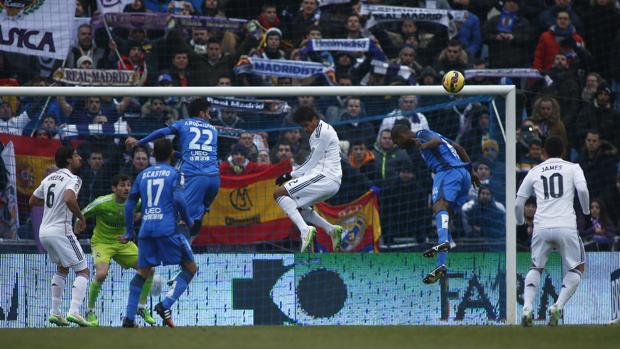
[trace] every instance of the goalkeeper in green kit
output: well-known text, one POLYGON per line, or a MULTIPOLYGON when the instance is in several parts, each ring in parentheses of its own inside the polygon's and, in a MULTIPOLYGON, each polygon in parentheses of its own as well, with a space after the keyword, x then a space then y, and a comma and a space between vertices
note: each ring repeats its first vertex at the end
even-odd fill
MULTIPOLYGON (((88 299, 87 321, 93 326, 98 326, 98 321, 95 311, 95 306, 99 293, 106 278, 110 267, 110 260, 114 259, 122 268, 137 268, 138 250, 136 244, 130 241, 126 244, 120 243, 117 238, 125 233, 125 205, 132 184, 130 176, 119 174, 112 177, 112 194, 99 197, 84 208, 81 213, 87 218, 96 216, 96 222, 91 243, 92 254, 96 271, 94 279, 91 283, 88 299)), ((143 318, 149 325, 154 325, 156 321, 145 307, 152 283, 152 277, 145 282, 140 295, 138 310, 137 314, 143 318)))

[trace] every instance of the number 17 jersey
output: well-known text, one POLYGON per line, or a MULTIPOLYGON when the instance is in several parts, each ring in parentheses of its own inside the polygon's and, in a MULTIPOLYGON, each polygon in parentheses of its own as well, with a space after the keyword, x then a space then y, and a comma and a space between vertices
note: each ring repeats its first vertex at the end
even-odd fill
POLYGON ((182 164, 180 168, 184 175, 188 177, 200 175, 215 175, 219 174, 219 169, 217 157, 217 146, 218 132, 215 127, 205 120, 198 118, 185 119, 180 120, 169 126, 173 133, 177 135, 182 149, 182 164))
POLYGON ((576 183, 586 182, 586 180, 581 167, 577 164, 563 160, 559 158, 550 158, 529 171, 522 183, 518 191, 517 196, 528 198, 534 193, 536 197, 537 205, 537 209, 534 218, 534 229, 561 228, 569 228, 575 230, 577 229, 574 207, 574 196, 576 183))

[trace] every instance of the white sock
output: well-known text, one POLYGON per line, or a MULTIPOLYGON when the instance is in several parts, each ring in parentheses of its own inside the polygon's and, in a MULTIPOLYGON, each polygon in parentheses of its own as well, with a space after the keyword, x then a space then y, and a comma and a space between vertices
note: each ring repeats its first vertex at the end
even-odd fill
POLYGON ((523 294, 524 302, 524 307, 523 305, 524 310, 531 311, 533 310, 533 303, 537 293, 541 277, 541 273, 536 269, 530 269, 526 276, 525 280, 524 295, 523 294))
POLYGON ((563 308, 567 301, 572 297, 581 281, 581 272, 575 269, 570 269, 566 274, 563 279, 561 291, 555 304, 561 308, 563 308))
POLYGON ((88 288, 88 278, 82 275, 76 275, 72 288, 72 295, 69 312, 71 314, 79 314, 86 293, 88 288))
POLYGON ((52 298, 51 307, 51 314, 56 315, 61 314, 60 309, 62 302, 66 279, 66 276, 55 272, 52 278, 51 289, 52 298))
POLYGON ((331 233, 335 227, 318 214, 312 207, 306 207, 301 209, 302 210, 301 215, 305 220, 313 225, 317 226, 321 228, 328 233, 331 233))
POLYGON ((298 228, 301 233, 307 233, 309 230, 309 226, 305 222, 298 210, 294 200, 287 196, 280 196, 277 200, 278 205, 282 208, 289 217, 298 228))

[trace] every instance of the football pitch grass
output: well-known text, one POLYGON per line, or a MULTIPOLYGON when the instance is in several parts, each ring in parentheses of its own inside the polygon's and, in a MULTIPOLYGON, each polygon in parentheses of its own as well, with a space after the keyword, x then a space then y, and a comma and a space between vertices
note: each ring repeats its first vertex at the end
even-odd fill
POLYGON ((267 326, 248 327, 190 327, 170 329, 161 327, 136 329, 104 328, 0 329, 0 347, 8 349, 24 348, 63 349, 75 348, 96 349, 122 349, 126 348, 155 349, 187 349, 194 348, 211 349, 222 348, 321 349, 325 348, 350 349, 371 348, 375 349, 396 348, 454 348, 463 349, 510 348, 529 349, 533 348, 586 349, 620 348, 620 326, 561 326, 554 328, 543 326, 524 328, 516 326, 387 326, 383 327, 361 326, 297 327, 267 326))

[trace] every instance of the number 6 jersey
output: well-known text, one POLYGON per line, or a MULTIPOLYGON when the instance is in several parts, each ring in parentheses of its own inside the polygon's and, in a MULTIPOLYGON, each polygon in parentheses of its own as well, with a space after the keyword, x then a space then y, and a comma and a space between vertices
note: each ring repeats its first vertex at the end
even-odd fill
POLYGON ((44 210, 40 229, 39 236, 57 236, 73 234, 73 214, 66 205, 64 198, 65 190, 71 190, 75 192, 76 198, 80 190, 82 183, 81 179, 66 168, 62 168, 50 174, 42 180, 39 186, 33 193, 34 197, 44 200, 44 210))
MULTIPOLYGON (((537 208, 534 219, 534 225, 535 229, 556 228, 564 228, 577 229, 574 207, 574 195, 576 188, 580 194, 580 203, 584 205, 581 195, 584 187, 587 194, 587 184, 581 167, 577 164, 557 158, 550 158, 530 170, 519 188, 517 196, 527 199, 532 195, 533 188, 537 203, 537 208)), ((585 198, 585 206, 590 205, 585 198)))

